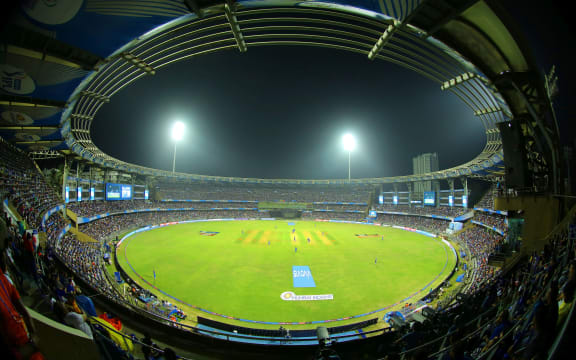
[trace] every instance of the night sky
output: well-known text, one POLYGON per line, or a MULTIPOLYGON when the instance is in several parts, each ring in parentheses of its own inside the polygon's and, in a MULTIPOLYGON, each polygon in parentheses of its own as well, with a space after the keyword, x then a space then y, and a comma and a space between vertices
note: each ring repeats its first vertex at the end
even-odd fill
MULTIPOLYGON (((159 169, 171 170, 174 145, 170 137, 170 127, 178 119, 188 126, 184 140, 177 145, 176 171, 208 175, 266 178, 291 178, 314 179, 347 178, 348 154, 341 146, 341 136, 347 132, 354 133, 359 144, 356 151, 352 153, 352 178, 406 175, 412 172, 412 157, 423 152, 438 152, 441 168, 448 168, 469 161, 483 149, 485 137, 481 123, 457 97, 448 92, 442 92, 439 85, 409 70, 381 61, 369 61, 366 56, 329 49, 291 46, 250 47, 246 53, 231 51, 202 56, 161 69, 153 76, 142 78, 115 95, 98 113, 92 127, 93 141, 105 152, 122 160, 159 169)), ((557 63, 562 54, 545 49, 559 45, 549 40, 547 46, 539 45, 535 50, 547 55, 537 61, 557 63)), ((527 7, 520 11, 522 29, 533 24, 529 18, 538 13, 527 7)), ((543 33, 531 25, 532 40, 542 40, 543 33)))

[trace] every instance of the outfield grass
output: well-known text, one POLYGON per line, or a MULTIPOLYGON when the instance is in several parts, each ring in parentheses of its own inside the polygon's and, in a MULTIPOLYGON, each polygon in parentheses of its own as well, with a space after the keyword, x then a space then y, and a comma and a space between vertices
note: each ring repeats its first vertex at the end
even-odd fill
POLYGON ((222 221, 179 224, 136 234, 126 239, 117 250, 119 262, 128 274, 146 288, 151 289, 137 274, 163 291, 191 305, 237 318, 273 322, 301 322, 334 319, 361 314, 389 306, 420 290, 436 278, 435 284, 440 283, 454 267, 456 260, 450 249, 439 240, 398 229, 368 225, 302 221, 297 221, 295 225, 289 225, 290 221, 222 221), (312 288, 293 288, 292 265, 306 265, 310 267, 316 286, 312 288), (279 296, 286 291, 292 291, 298 295, 334 294, 334 300, 316 301, 284 301, 279 296), (215 236, 201 235, 202 231, 219 232, 215 236), (372 235, 359 238, 358 234, 372 235))

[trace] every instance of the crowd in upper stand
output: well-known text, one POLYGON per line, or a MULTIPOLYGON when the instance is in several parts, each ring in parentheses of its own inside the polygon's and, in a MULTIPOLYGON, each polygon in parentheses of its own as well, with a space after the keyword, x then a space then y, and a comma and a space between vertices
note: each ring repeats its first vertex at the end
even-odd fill
MULTIPOLYGON (((96 201, 91 201, 75 202, 67 204, 67 208, 72 211, 78 216, 85 217, 108 213, 110 214, 123 212, 127 210, 158 209, 175 209, 190 208, 196 210, 225 209, 253 209, 258 208, 258 203, 225 202, 201 201, 203 202, 161 201, 135 200, 119 201, 108 201, 98 200, 96 201)), ((348 211, 366 211, 366 205, 351 205, 343 204, 339 205, 331 204, 316 204, 311 207, 315 210, 348 211)))
POLYGON ((367 203, 372 195, 372 188, 368 187, 330 186, 314 185, 298 187, 280 184, 276 185, 256 184, 235 185, 231 184, 160 184, 156 189, 161 195, 163 199, 190 200, 239 200, 262 201, 275 201, 280 200, 284 201, 307 202, 358 202, 367 203))
POLYGON ((416 216, 402 215, 383 214, 379 214, 375 222, 383 224, 400 226, 422 230, 426 230, 435 234, 440 234, 445 232, 449 225, 449 221, 440 219, 416 216))
POLYGON ((353 221, 358 222, 365 221, 366 215, 362 213, 357 213, 335 212, 312 211, 302 212, 302 219, 307 220, 313 220, 317 219, 322 220, 332 220, 349 221, 353 221))
POLYGON ((88 217, 108 213, 121 212, 127 210, 148 208, 157 207, 150 204, 150 202, 142 200, 132 200, 112 201, 96 200, 92 201, 73 202, 66 204, 67 208, 79 216, 84 217, 88 217))
POLYGON ((480 208, 490 209, 494 209, 494 199, 496 195, 497 197, 498 192, 496 184, 492 184, 492 186, 486 192, 478 202, 475 206, 475 207, 480 208))
POLYGON ((339 205, 319 204, 314 204, 313 209, 316 210, 342 211, 362 211, 362 212, 366 211, 367 207, 362 205, 339 205))
POLYGON ((14 148, 0 139, 0 193, 2 200, 6 199, 12 203, 30 227, 39 229, 43 213, 63 203, 58 197, 53 190, 48 186, 41 175, 30 160, 19 150, 14 148))
POLYGON ((474 215, 473 220, 475 220, 491 227, 494 227, 501 230, 505 230, 507 227, 506 221, 506 217, 502 215, 498 214, 488 213, 479 211, 475 211, 474 215))
POLYGON ((426 215, 439 215, 449 217, 457 217, 464 214, 470 210, 466 208, 442 206, 441 207, 421 206, 395 205, 387 204, 379 204, 374 207, 374 209, 380 211, 403 212, 411 214, 426 215))

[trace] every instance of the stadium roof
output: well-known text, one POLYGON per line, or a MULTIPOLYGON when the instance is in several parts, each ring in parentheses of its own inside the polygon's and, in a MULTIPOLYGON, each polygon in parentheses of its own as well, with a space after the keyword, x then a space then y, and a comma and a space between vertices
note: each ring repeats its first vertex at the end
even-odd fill
MULTIPOLYGON (((554 145, 557 130, 542 116, 549 108, 545 86, 521 39, 495 1, 424 0, 336 1, 251 0, 247 1, 165 0, 121 2, 73 0, 51 4, 36 2, 19 7, 3 32, 0 99, 0 136, 31 153, 32 157, 50 157, 69 153, 101 166, 139 174, 187 179, 250 182, 317 183, 344 183, 348 180, 271 180, 218 177, 168 172, 131 164, 107 155, 92 142, 90 128, 97 111, 123 88, 142 77, 151 76, 171 63, 204 54, 229 49, 245 52, 251 47, 282 45, 327 47, 357 53, 374 61, 388 61, 419 73, 460 98, 484 125, 487 141, 483 151, 469 162, 453 168, 423 175, 351 180, 357 183, 386 183, 471 176, 486 177, 503 174, 503 150, 497 123, 525 117, 523 132, 542 154, 554 145), (544 136, 551 128, 556 134, 544 136)), ((550 166, 558 160, 553 156, 538 160, 550 166)))

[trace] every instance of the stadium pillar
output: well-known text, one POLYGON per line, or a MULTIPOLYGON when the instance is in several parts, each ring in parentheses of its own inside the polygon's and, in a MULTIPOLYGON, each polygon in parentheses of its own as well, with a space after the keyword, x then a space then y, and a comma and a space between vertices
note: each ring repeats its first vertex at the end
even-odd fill
POLYGON ((435 206, 433 207, 439 207, 440 205, 440 188, 441 190, 440 182, 437 180, 432 182, 433 188, 434 193, 435 191, 435 206))
POLYGON ((64 163, 62 181, 62 199, 65 199, 65 194, 66 188, 68 181, 69 166, 70 166, 68 159, 69 158, 65 156, 64 159, 64 163))
MULTIPOLYGON (((463 186, 464 191, 464 195, 468 198, 468 184, 467 179, 466 177, 462 177, 460 178, 463 186)), ((466 208, 468 207, 467 205, 466 208)))
POLYGON ((455 197, 455 191, 454 193, 455 185, 455 180, 453 179, 447 179, 448 185, 449 183, 450 193, 451 198, 452 196, 452 201, 454 201, 455 197))

